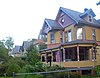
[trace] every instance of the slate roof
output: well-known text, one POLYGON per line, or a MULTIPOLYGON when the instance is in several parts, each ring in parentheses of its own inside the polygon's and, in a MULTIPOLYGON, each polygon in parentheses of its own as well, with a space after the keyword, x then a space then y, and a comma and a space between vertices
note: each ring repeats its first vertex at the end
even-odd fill
POLYGON ((81 16, 79 17, 83 17, 91 12, 94 18, 96 16, 92 9, 89 9, 89 10, 85 8, 85 11, 79 15, 81 16))
POLYGON ((22 48, 25 49, 29 48, 30 46, 31 44, 32 46, 32 42, 28 41, 23 41, 22 48))
POLYGON ((54 20, 50 19, 45 19, 46 22, 50 25, 52 29, 63 29, 63 27, 58 23, 54 20))
POLYGON ((15 46, 12 51, 14 53, 19 53, 20 51, 20 47, 22 46, 15 46))
MULTIPOLYGON (((83 19, 82 19, 80 15, 84 15, 93 10, 89 9, 87 12, 83 13, 72 10, 66 8, 60 7, 60 11, 61 10, 66 14, 73 20, 78 24, 84 24, 93 26, 100 27, 100 23, 95 19, 94 18, 92 23, 88 22, 83 19)), ((94 17, 95 15, 92 11, 93 15, 94 17)))

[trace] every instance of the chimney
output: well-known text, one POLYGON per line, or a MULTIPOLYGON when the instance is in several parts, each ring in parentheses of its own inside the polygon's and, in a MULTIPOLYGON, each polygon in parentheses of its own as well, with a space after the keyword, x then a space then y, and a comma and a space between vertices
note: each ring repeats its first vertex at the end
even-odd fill
POLYGON ((84 11, 85 12, 89 9, 85 8, 84 11))

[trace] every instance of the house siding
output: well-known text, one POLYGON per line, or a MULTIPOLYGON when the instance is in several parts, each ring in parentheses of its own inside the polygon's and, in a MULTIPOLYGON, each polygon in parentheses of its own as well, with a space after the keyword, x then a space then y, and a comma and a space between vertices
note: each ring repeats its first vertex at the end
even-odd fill
POLYGON ((88 26, 85 26, 86 32, 86 40, 93 40, 92 37, 92 28, 88 26))
POLYGON ((99 41, 100 41, 100 29, 96 29, 96 40, 99 41))
POLYGON ((86 31, 85 29, 86 33, 86 40, 93 40, 92 35, 92 29, 95 29, 96 35, 96 41, 100 41, 100 29, 88 26, 85 26, 86 31))
POLYGON ((48 33, 47 36, 47 44, 48 42, 47 47, 50 48, 51 48, 59 46, 60 42, 60 31, 58 31, 54 32, 55 38, 55 43, 51 43, 50 38, 50 34, 52 31, 48 33))

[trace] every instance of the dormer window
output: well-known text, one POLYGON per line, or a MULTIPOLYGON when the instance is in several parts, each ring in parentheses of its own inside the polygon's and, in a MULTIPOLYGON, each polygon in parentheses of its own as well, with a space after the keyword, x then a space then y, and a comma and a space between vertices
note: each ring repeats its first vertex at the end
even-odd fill
POLYGON ((62 25, 65 21, 65 19, 63 17, 61 20, 62 25))
POLYGON ((89 15, 88 19, 89 17, 89 22, 92 22, 93 18, 92 20, 92 15, 89 15))

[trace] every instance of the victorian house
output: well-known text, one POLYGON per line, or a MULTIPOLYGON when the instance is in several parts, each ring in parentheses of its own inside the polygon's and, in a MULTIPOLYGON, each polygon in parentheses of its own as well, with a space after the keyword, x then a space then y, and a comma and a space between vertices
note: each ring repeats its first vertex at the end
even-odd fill
POLYGON ((81 74, 92 72, 91 69, 98 65, 100 65, 100 21, 95 19, 94 17, 96 16, 92 9, 89 9, 85 8, 83 13, 72 10, 66 8, 60 7, 57 15, 55 20, 49 19, 45 19, 44 22, 41 32, 41 35, 47 37, 47 48, 45 49, 40 50, 41 60, 42 61, 47 64, 51 66, 52 65, 57 65, 68 68, 72 69, 70 68, 76 69, 73 71, 77 71, 78 68, 82 70, 78 70, 81 74))

